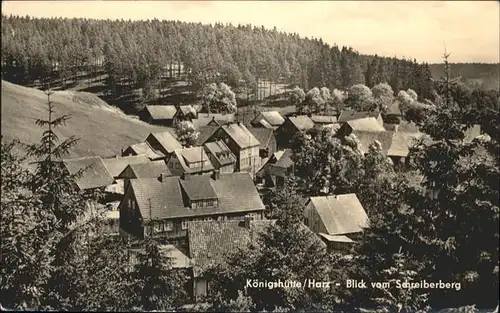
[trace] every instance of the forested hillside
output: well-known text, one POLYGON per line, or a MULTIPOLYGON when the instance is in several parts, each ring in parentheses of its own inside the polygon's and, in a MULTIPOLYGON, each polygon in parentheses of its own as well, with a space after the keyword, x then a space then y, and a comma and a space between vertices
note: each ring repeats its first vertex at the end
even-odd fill
POLYGON ((224 81, 237 90, 246 94, 248 99, 262 100, 259 87, 265 82, 271 96, 282 90, 274 85, 279 83, 287 88, 296 85, 307 90, 316 87, 322 87, 343 89, 356 84, 365 84, 370 87, 381 82, 388 82, 394 90, 413 88, 423 99, 429 97, 431 73, 428 64, 418 64, 414 61, 363 55, 348 47, 331 46, 318 39, 301 37, 297 34, 290 34, 249 25, 207 25, 174 21, 142 21, 67 19, 36 19, 28 17, 2 16, 2 78, 18 84, 42 87, 42 83, 50 83, 52 87, 71 88, 100 93, 109 103, 118 104, 126 111, 139 109, 146 103, 157 103, 172 93, 171 86, 172 80, 186 81, 185 92, 194 94, 208 82, 224 81))
MULTIPOLYGON (((451 64, 454 76, 461 76, 463 82, 472 87, 478 87, 484 90, 488 90, 492 89, 496 90, 500 90, 500 64, 480 63, 460 63, 456 64, 451 64)), ((432 77, 437 79, 444 75, 445 71, 443 64, 429 64, 432 76, 432 77)))

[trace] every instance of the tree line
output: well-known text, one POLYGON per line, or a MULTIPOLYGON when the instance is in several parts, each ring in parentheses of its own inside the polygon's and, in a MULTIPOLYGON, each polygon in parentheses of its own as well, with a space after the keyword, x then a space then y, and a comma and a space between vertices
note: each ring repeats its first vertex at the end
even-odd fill
POLYGON ((185 78, 196 90, 209 83, 223 81, 234 88, 242 85, 254 94, 263 82, 283 83, 298 86, 307 90, 317 86, 332 89, 345 89, 356 84, 365 84, 370 88, 379 83, 387 82, 393 90, 412 89, 424 98, 428 98, 431 86, 431 74, 428 64, 418 64, 415 60, 363 55, 348 47, 331 46, 316 38, 303 38, 295 33, 291 34, 250 25, 235 25, 217 23, 210 25, 172 21, 147 20, 143 21, 37 18, 2 15, 2 78, 18 84, 29 84, 39 80, 50 81, 54 86, 65 85, 66 81, 86 79, 90 85, 92 80, 106 74, 104 92, 114 99, 131 95, 133 89, 141 89, 140 101, 151 101, 159 97, 157 90, 164 90, 169 78, 176 76, 185 78))

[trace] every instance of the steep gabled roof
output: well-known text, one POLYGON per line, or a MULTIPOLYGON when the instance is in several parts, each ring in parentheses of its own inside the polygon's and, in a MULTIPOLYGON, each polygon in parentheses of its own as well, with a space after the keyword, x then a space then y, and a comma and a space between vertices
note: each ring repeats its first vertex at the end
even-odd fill
POLYGON ((136 155, 138 156, 133 156, 119 157, 103 159, 104 164, 113 177, 118 177, 126 167, 131 164, 135 164, 146 163, 150 162, 149 158, 144 155, 136 155))
POLYGON ((77 173, 82 170, 83 172, 80 178, 76 179, 76 183, 78 187, 82 190, 104 187, 111 185, 114 181, 113 177, 106 168, 101 158, 97 156, 93 157, 87 157, 72 159, 67 159, 63 160, 64 163, 69 173, 73 175, 77 173))
POLYGON ((124 171, 118 175, 118 178, 123 178, 123 173, 128 168, 133 172, 136 178, 158 178, 162 173, 166 176, 171 176, 171 173, 167 165, 162 159, 158 161, 152 161, 147 163, 139 164, 132 164, 127 167, 124 171))
POLYGON ((152 133, 147 137, 151 136, 154 137, 167 153, 173 153, 174 150, 178 149, 182 149, 182 145, 178 142, 170 132, 166 131, 164 132, 160 132, 152 133))
POLYGON ((391 144, 387 152, 387 156, 392 156, 407 157, 409 152, 409 148, 414 144, 416 140, 422 137, 424 135, 421 133, 414 133, 398 132, 394 132, 392 138, 391 144))
POLYGON ((256 137, 241 123, 233 123, 221 126, 221 127, 228 136, 231 137, 240 148, 244 149, 249 147, 260 146, 260 143, 256 137))
POLYGON ((340 114, 338 119, 337 122, 342 123, 353 120, 371 117, 375 118, 379 118, 380 112, 376 111, 368 112, 370 111, 359 111, 361 112, 350 110, 343 110, 340 114))
MULTIPOLYGON (((183 217, 192 217, 217 214, 225 214, 235 212, 243 212, 264 210, 264 205, 249 173, 221 173, 217 180, 211 180, 211 183, 218 197, 218 207, 212 208, 192 209, 185 206, 181 190, 181 177, 164 177, 162 182, 158 179, 149 178, 145 179, 131 179, 130 184, 131 188, 126 191, 135 194, 136 200, 143 219, 149 219, 151 213, 151 219, 163 219, 183 217)), ((191 180, 190 184, 195 184, 206 179, 203 175, 193 175, 186 180, 191 180)))
POLYGON ((235 163, 236 161, 236 157, 222 140, 217 140, 219 141, 205 143, 204 146, 214 158, 218 161, 220 166, 222 166, 235 163))
POLYGON ((302 115, 300 116, 292 116, 288 117, 288 118, 293 125, 299 130, 303 131, 311 129, 314 127, 314 122, 306 115, 302 115))
POLYGON ((378 122, 376 118, 372 117, 367 117, 365 118, 358 119, 347 121, 346 123, 352 128, 353 132, 359 131, 370 132, 384 132, 385 128, 378 122))
POLYGON ((151 148, 147 142, 142 142, 144 143, 140 143, 132 145, 127 148, 131 150, 138 155, 145 155, 149 158, 152 159, 156 159, 160 158, 165 157, 165 155, 159 151, 156 151, 151 148))
POLYGON ((272 128, 271 128, 270 128, 248 127, 248 129, 260 143, 260 149, 264 149, 268 148, 269 144, 274 136, 274 132, 272 128))
POLYGON ((221 127, 219 126, 200 126, 199 128, 198 126, 199 135, 196 141, 197 146, 198 145, 202 145, 221 127))
POLYGON ((367 215, 360 202, 355 194, 345 194, 343 195, 311 197, 309 200, 315 210, 322 221, 329 235, 340 235, 360 232, 369 225, 369 220, 367 215))
POLYGON ((154 120, 171 119, 173 119, 177 111, 176 107, 173 105, 147 105, 145 108, 149 113, 154 120))

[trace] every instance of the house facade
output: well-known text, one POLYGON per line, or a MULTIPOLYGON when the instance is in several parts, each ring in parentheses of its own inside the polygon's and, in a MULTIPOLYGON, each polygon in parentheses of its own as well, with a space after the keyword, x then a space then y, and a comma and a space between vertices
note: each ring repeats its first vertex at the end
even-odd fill
POLYGON ((248 127, 248 129, 257 139, 260 143, 259 155, 263 160, 268 158, 277 151, 277 146, 276 139, 274 134, 274 130, 271 128, 264 128, 248 127))
POLYGON ((296 134, 302 131, 306 131, 310 129, 314 128, 315 125, 308 115, 302 115, 300 116, 290 116, 286 118, 284 123, 278 127, 276 131, 276 135, 277 149, 281 150, 291 148, 291 144, 292 140, 296 134))
POLYGON ((236 157, 222 140, 212 142, 208 142, 204 144, 204 148, 209 158, 215 169, 222 173, 231 173, 235 172, 236 162, 236 157))
POLYGON ((218 129, 206 142, 210 142, 222 140, 229 149, 236 157, 236 171, 243 172, 250 172, 253 178, 261 165, 261 159, 259 154, 260 150, 260 143, 250 131, 241 123, 232 123, 218 127, 218 129))
POLYGON ((168 168, 173 176, 189 175, 193 175, 210 173, 214 171, 214 167, 209 158, 203 147, 192 147, 190 148, 178 149, 174 151, 167 163, 168 168))
POLYGON ((136 238, 142 239, 148 236, 151 230, 155 238, 168 240, 171 244, 186 245, 187 223, 191 221, 242 220, 245 216, 251 216, 256 219, 263 219, 264 206, 250 176, 246 173, 221 174, 215 171, 211 176, 207 175, 200 175, 180 177, 172 177, 161 176, 157 179, 131 179, 120 207, 120 229, 136 238))

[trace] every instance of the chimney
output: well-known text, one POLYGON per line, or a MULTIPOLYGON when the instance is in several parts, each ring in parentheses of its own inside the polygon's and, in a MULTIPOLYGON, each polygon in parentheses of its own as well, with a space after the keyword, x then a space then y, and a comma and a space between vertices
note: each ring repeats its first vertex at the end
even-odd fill
POLYGON ((165 178, 168 176, 164 173, 161 173, 159 177, 159 181, 163 183, 165 180, 165 178))
POLYGON ((121 155, 122 157, 124 153, 124 149, 122 148, 121 148, 121 155))
POLYGON ((214 170, 212 174, 212 179, 215 180, 219 180, 220 178, 220 171, 218 170, 214 170))
POLYGON ((248 229, 250 229, 250 225, 252 220, 253 220, 253 217, 252 216, 248 216, 248 215, 244 217, 244 227, 248 229))

